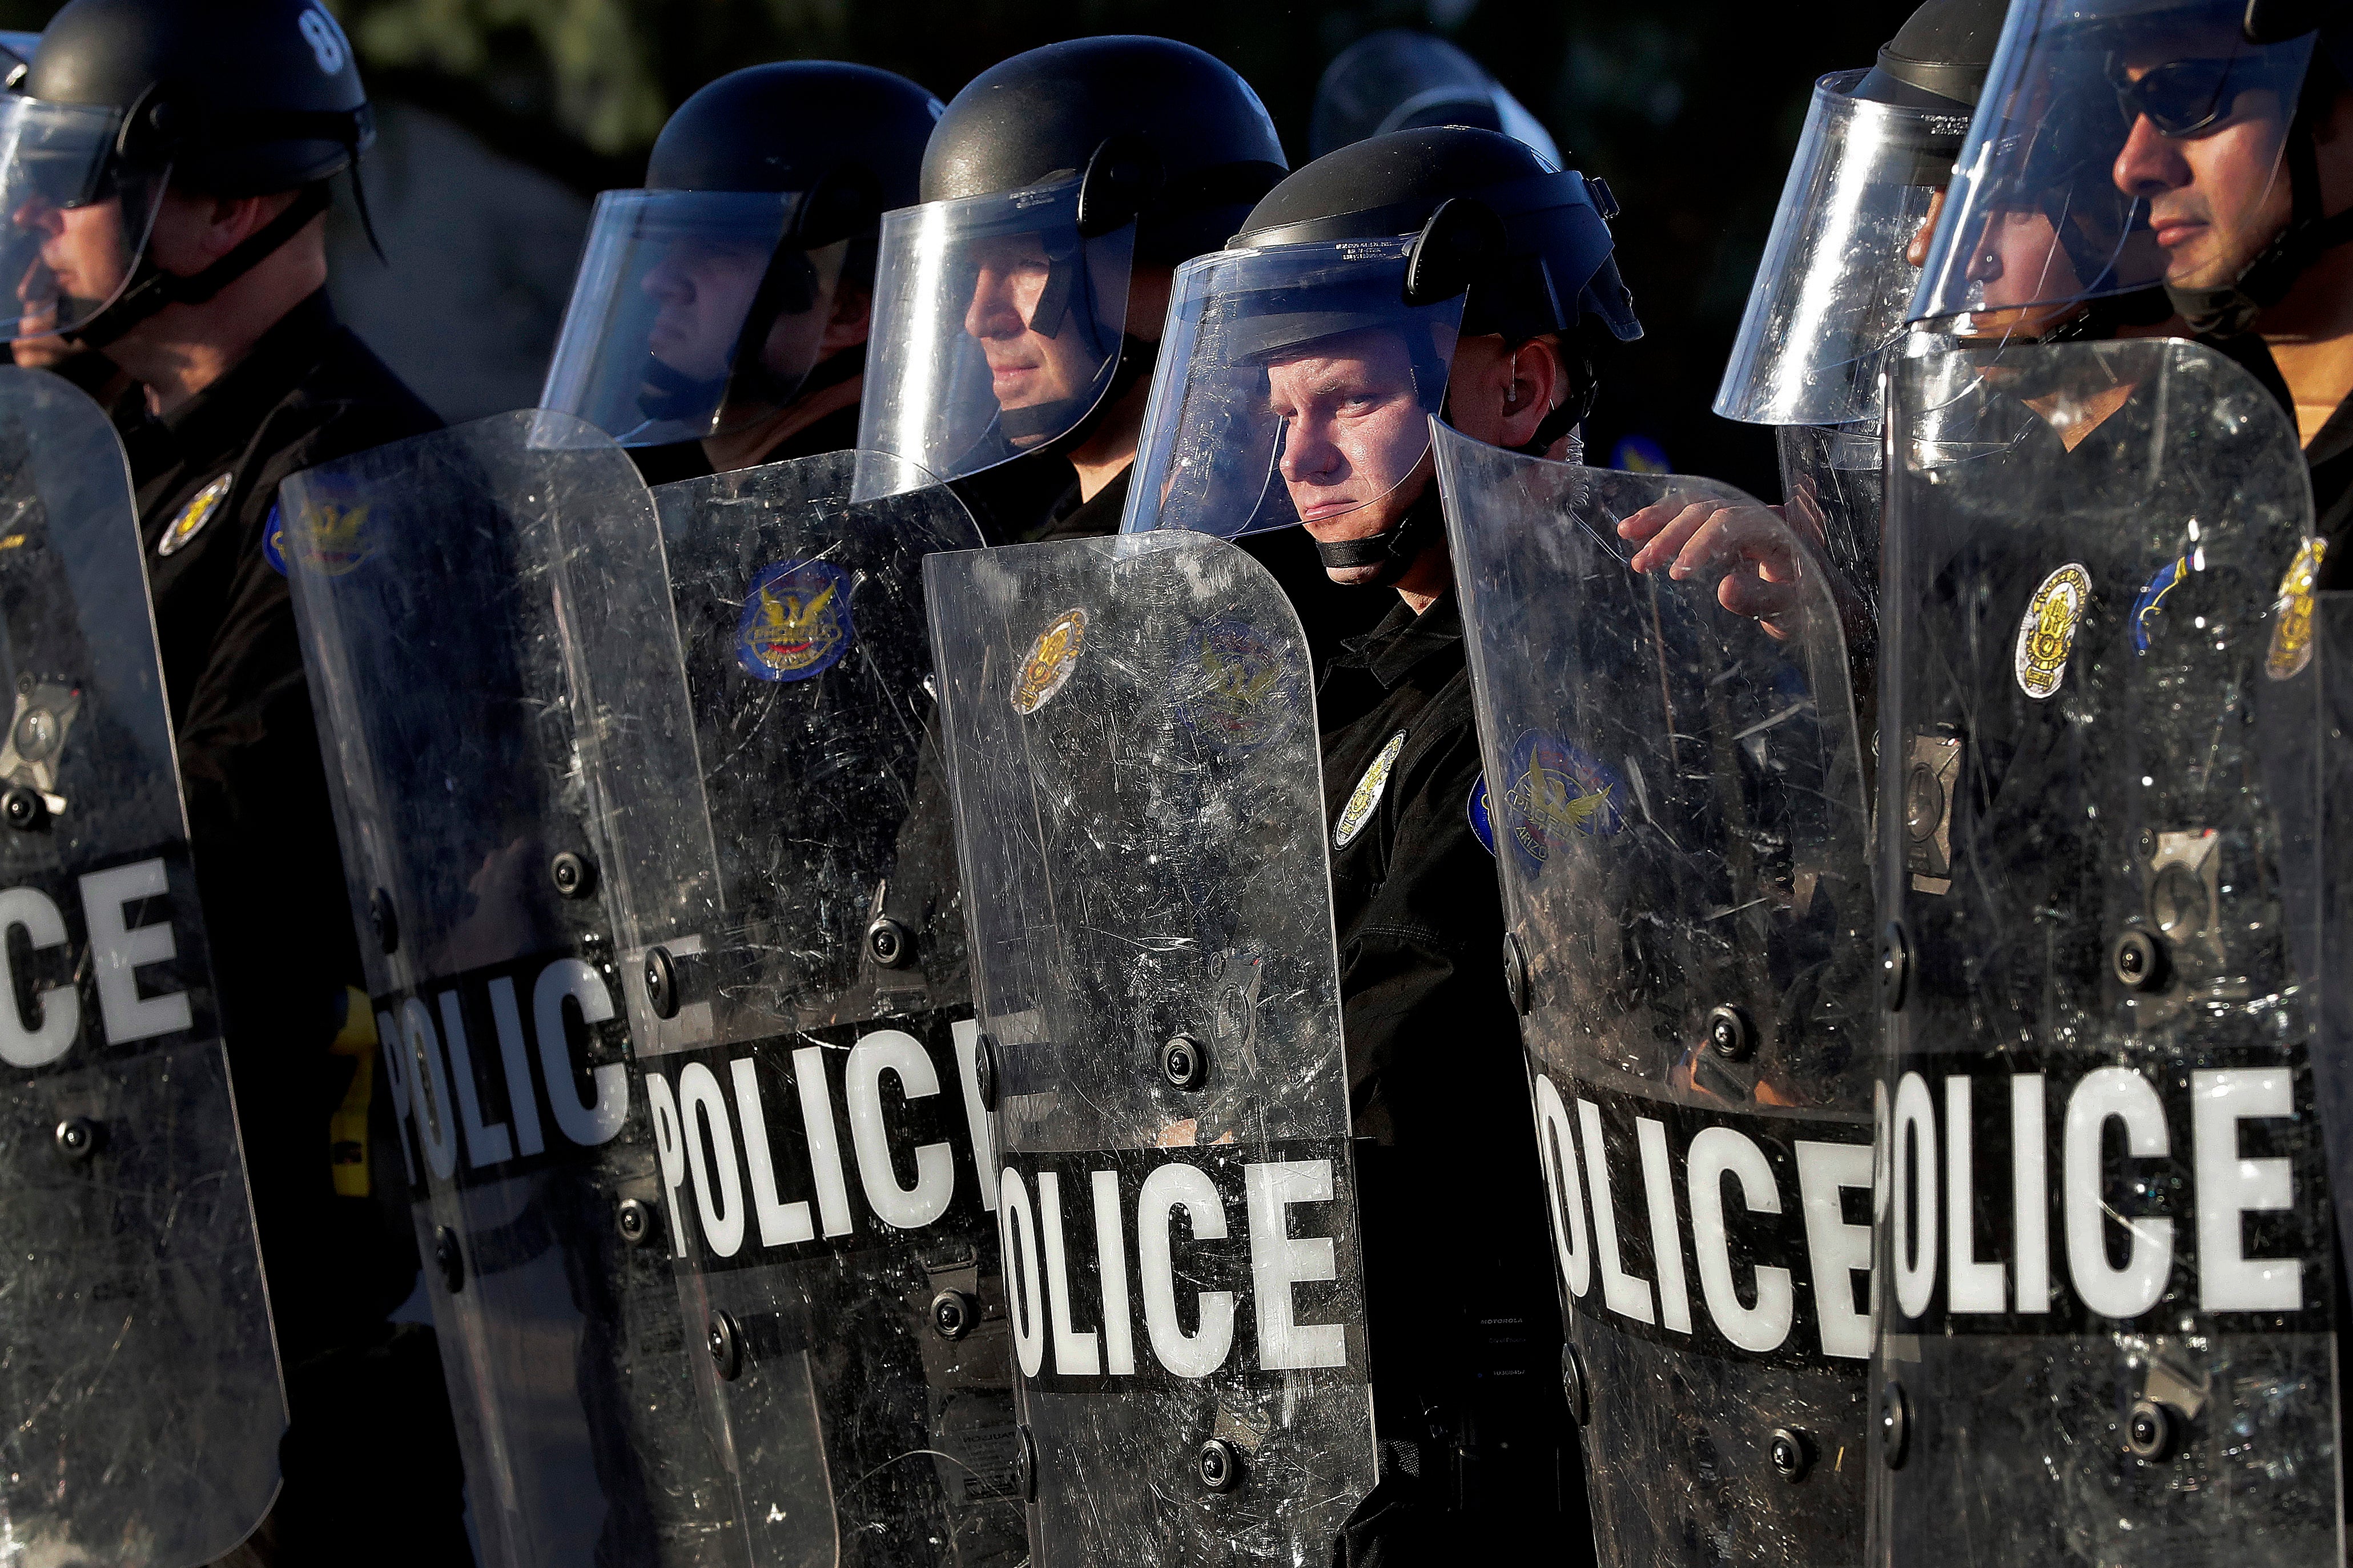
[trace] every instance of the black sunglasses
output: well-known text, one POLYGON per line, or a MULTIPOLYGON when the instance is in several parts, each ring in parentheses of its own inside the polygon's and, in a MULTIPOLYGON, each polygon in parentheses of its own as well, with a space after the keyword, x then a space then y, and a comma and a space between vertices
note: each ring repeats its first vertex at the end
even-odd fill
POLYGON ((2267 51, 2219 58, 2189 58, 2168 61, 2147 69, 2137 80, 2129 76, 2119 58, 2110 56, 2105 72, 2127 121, 2146 116, 2159 133, 2171 139, 2192 136, 2215 127, 2231 116, 2241 94, 2251 90, 2292 88, 2301 72, 2289 62, 2267 51))

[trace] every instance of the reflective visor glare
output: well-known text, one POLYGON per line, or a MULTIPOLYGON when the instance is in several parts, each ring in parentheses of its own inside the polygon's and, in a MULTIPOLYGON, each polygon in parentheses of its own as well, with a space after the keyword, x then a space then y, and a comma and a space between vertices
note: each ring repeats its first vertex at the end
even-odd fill
POLYGON ((1948 179, 1967 126, 1959 117, 1857 100, 1851 95, 1866 73, 1859 70, 1825 78, 1820 82, 1715 407, 1721 416, 1767 425, 1842 424, 1876 416, 1878 352, 1899 329, 1919 277, 1906 252, 1922 232, 1937 189, 1948 179))
POLYGON ((2160 286, 2226 287, 2269 239, 2267 210, 2284 177, 2281 156, 2312 46, 2311 36, 2258 48, 2239 37, 2240 8, 2225 5, 2183 5, 2152 11, 2136 0, 2034 0, 2012 9, 1908 316, 1947 323, 1972 335, 2041 335, 2070 318, 2080 302, 2160 286))
POLYGON ((1463 303, 1461 296, 1419 308, 1403 302, 1409 238, 1383 241, 1293 245, 1204 257, 1179 268, 1168 327, 1149 405, 1124 531, 1179 528, 1229 537, 1303 522, 1335 522, 1383 502, 1420 470, 1429 452, 1428 419, 1441 410, 1463 303))
POLYGON ((597 200, 587 243, 540 405, 578 416, 628 445, 651 445, 707 436, 719 425, 748 317, 789 226, 798 197, 786 194, 638 190, 604 193, 597 200))
POLYGON ((9 291, 0 311, 11 341, 73 331, 86 323, 126 288, 149 233, 168 174, 167 169, 124 170, 111 158, 120 115, 113 110, 0 97, 0 211, 7 220, 0 234, 0 278, 9 291))
POLYGON ((861 464, 855 486, 860 500, 887 493, 911 471, 947 479, 972 474, 1040 447, 1077 429, 1113 385, 1124 334, 1134 226, 1087 238, 1077 229, 1077 181, 1031 189, 903 209, 883 216, 859 447, 878 460, 861 464))

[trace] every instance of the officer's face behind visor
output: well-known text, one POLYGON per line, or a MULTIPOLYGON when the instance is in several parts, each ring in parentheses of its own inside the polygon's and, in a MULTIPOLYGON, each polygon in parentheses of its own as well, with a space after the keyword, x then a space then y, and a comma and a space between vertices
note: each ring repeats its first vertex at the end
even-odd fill
POLYGON ((124 170, 111 157, 118 115, 112 110, 11 97, 0 99, 0 207, 9 221, 0 235, 0 278, 5 279, 16 304, 5 335, 14 341, 73 331, 85 323, 126 287, 153 226, 169 172, 124 170))
POLYGON ((849 248, 846 240, 807 253, 776 251, 755 241, 689 236, 673 243, 639 285, 657 307, 647 346, 652 357, 690 381, 707 382, 729 375, 756 297, 772 267, 797 268, 798 287, 774 289, 772 319, 758 350, 759 363, 778 382, 789 384, 806 376, 818 362, 849 248))
MULTIPOLYGON (((1071 308, 1069 269, 1089 264, 1075 258, 1056 260, 1043 234, 1024 233, 985 237, 972 241, 964 259, 971 282, 963 331, 978 343, 989 374, 992 394, 1003 413, 1068 406, 1082 399, 1091 400, 1106 354, 1090 311, 1071 308)), ((1028 428, 1018 419, 1006 421, 1008 441, 1017 448, 1036 446, 1060 431, 1028 428)))
MULTIPOLYGON (((1393 525, 1421 491, 1430 469, 1428 417, 1405 332, 1414 327, 1370 327, 1316 342, 1266 363, 1267 413, 1282 428, 1276 467, 1299 519, 1315 539, 1329 542, 1369 537, 1393 525)), ((1441 363, 1451 352, 1451 342, 1433 345, 1441 363)))

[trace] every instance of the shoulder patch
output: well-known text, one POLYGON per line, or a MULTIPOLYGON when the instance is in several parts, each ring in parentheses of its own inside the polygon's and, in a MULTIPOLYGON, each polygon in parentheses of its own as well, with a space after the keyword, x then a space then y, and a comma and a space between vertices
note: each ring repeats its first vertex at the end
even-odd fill
POLYGON ((234 472, 221 474, 203 486, 185 505, 164 533, 156 547, 159 557, 169 557, 184 547, 202 530, 216 512, 234 482, 234 472))
POLYGON ((2316 577, 2327 544, 2324 537, 2311 536, 2304 540, 2283 579, 2274 607, 2274 626, 2265 665, 2266 675, 2276 681, 2291 679, 2309 665, 2313 652, 2313 611, 2316 577))
POLYGON ((1514 742, 1503 802, 1511 841, 1528 868, 1541 868, 1556 850, 1577 839, 1611 837, 1622 830, 1627 822, 1628 795, 1617 773, 1564 737, 1529 730, 1514 742))
POLYGON ((2133 608, 2130 627, 2131 639, 2137 654, 2146 654, 2150 645, 2153 617, 2162 609, 2164 598, 2185 580, 2189 568, 2189 556, 2183 555, 2159 568, 2138 595, 2133 608))
POLYGON ((849 576, 842 568, 824 561, 783 561, 769 565, 754 579, 739 617, 737 662, 748 674, 766 681, 796 681, 818 676, 839 660, 852 638, 849 597, 849 576))
POLYGON ((1492 858, 1496 852, 1487 784, 1482 771, 1474 780, 1467 803, 1467 816, 1473 834, 1492 858))
POLYGON ((263 552, 266 563, 280 577, 287 576, 288 571, 282 549, 283 519, 280 505, 274 501, 265 523, 263 542, 263 552))
POLYGON ((1407 731, 1399 730, 1388 741, 1356 784, 1334 826, 1332 842, 1335 848, 1345 848, 1358 837, 1380 802, 1392 770, 1407 740, 1407 731))

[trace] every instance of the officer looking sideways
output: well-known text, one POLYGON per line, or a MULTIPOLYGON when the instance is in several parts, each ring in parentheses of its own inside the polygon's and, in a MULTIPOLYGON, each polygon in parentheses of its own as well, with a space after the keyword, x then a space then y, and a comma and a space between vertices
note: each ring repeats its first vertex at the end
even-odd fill
POLYGON ((332 177, 355 169, 373 123, 347 41, 328 13, 307 0, 73 0, 52 19, 22 86, 49 133, 14 142, 0 176, 11 221, 0 238, 0 268, 19 282, 12 339, 51 337, 101 353, 133 382, 116 416, 131 456, 158 636, 292 1422, 276 1510, 235 1560, 344 1563, 467 1561, 455 1447, 430 1331, 385 1321, 413 1287, 417 1262, 396 1193, 339 1198, 331 1170, 328 1123, 367 1059, 329 1053, 359 966, 287 584, 264 550, 280 480, 311 464, 435 428, 436 417, 336 318, 327 300, 323 225, 332 177))
POLYGON ((632 449, 650 484, 849 448, 855 441, 872 310, 877 226, 881 213, 914 203, 919 165, 942 105, 915 83, 875 68, 826 61, 786 61, 738 69, 700 89, 668 121, 649 156, 645 188, 599 195, 579 272, 539 405, 585 417, 632 449))
POLYGON ((1317 691, 1346 1052, 1360 1170, 1377 1424, 1384 1442, 1383 1479, 1336 1548, 1342 1563, 1417 1561, 1436 1549, 1540 1539, 1569 1561, 1589 1549, 1558 1373, 1561 1335, 1549 1259, 1525 1241, 1545 1226, 1517 1019, 1495 962, 1504 926, 1483 802, 1471 686, 1429 441, 1433 413, 1475 439, 1538 454, 1571 447, 1594 391, 1593 353, 1641 332, 1610 256, 1608 194, 1493 132, 1452 126, 1386 134, 1331 153, 1285 179, 1251 212, 1226 258, 1206 258, 1181 276, 1170 325, 1183 328, 1188 362, 1165 377, 1126 528, 1187 527, 1230 535, 1303 522, 1331 580, 1353 592, 1396 590, 1385 619, 1336 654, 1317 691), (1419 303, 1407 243, 1431 258, 1457 255, 1470 287, 1436 285, 1419 303), (1443 1280, 1430 1274, 1430 1247, 1447 1237, 1443 1280))

